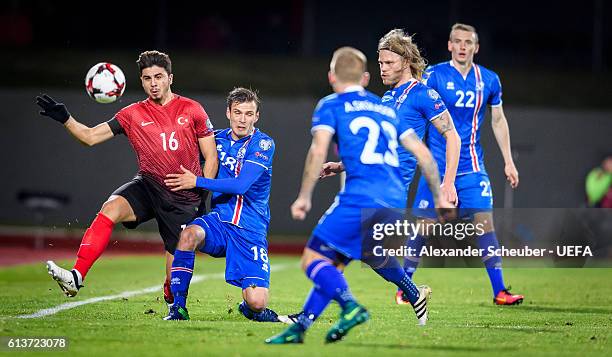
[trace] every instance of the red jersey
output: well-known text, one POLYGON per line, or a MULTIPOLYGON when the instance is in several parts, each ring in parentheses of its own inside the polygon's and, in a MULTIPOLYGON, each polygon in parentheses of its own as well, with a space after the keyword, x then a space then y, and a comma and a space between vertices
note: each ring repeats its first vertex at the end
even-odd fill
MULTIPOLYGON (((213 129, 207 114, 199 103, 193 100, 174 94, 174 98, 162 107, 149 99, 132 104, 120 110, 115 116, 122 128, 136 153, 139 167, 139 173, 153 179, 165 187, 164 180, 167 174, 174 173, 181 173, 180 164, 198 176, 202 176, 199 155, 200 151, 198 141, 199 139, 213 134, 213 129)), ((176 194, 190 200, 199 198, 198 194, 193 191, 177 191, 176 194)))

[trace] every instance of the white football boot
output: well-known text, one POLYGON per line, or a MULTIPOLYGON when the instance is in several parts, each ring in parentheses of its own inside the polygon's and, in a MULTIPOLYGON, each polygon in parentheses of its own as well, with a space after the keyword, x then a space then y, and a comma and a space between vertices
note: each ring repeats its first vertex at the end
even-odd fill
POLYGON ((428 318, 427 304, 430 298, 432 291, 430 287, 425 285, 417 286, 419 293, 419 298, 416 302, 413 307, 418 321, 418 326, 425 326, 427 322, 428 318))
POLYGON ((57 283, 66 296, 73 297, 77 294, 79 289, 82 285, 81 284, 82 279, 78 271, 74 270, 70 271, 62 268, 57 265, 52 261, 47 261, 46 265, 48 272, 57 283))
POLYGON ((277 319, 278 317, 279 322, 289 325, 292 325, 296 323, 300 313, 296 313, 298 314, 282 315, 278 315, 277 319))

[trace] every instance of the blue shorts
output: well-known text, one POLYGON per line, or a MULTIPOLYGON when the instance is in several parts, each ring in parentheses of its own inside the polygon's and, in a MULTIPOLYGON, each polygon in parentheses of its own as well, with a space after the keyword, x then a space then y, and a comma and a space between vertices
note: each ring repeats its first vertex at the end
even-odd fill
MULTIPOLYGON (((491 211, 493 207, 493 195, 489 178, 487 172, 476 172, 457 176, 455 181, 455 185, 458 197, 459 218, 473 218, 473 214, 479 212, 491 211)), ((412 209, 413 215, 417 217, 428 218, 436 218, 435 206, 433 201, 433 197, 425 178, 421 176, 412 209)))
POLYGON ((372 228, 375 223, 392 223, 403 218, 404 210, 401 208, 367 207, 375 205, 361 205, 340 202, 337 196, 334 202, 319 221, 312 234, 311 240, 315 237, 320 241, 325 243, 325 246, 330 248, 342 255, 343 259, 356 260, 362 260, 362 251, 370 251, 370 245, 379 243, 372 240, 372 228))
POLYGON ((205 242, 200 251, 216 258, 225 257, 226 261, 225 279, 227 283, 240 287, 244 289, 251 286, 269 288, 270 276, 270 269, 267 248, 266 236, 240 228, 227 222, 221 221, 218 214, 214 212, 195 219, 188 224, 202 227, 205 232, 205 242))
POLYGON ((349 257, 348 257, 337 251, 323 240, 314 235, 310 237, 310 238, 306 245, 306 247, 317 252, 332 261, 341 263, 347 265, 353 260, 349 257))

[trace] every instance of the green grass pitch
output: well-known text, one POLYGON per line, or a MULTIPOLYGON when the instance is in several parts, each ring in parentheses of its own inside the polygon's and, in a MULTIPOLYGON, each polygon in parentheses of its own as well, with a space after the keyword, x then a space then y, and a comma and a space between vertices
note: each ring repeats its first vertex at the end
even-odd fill
MULTIPOLYGON (((393 298, 394 287, 357 262, 347 269, 346 276, 356 298, 369 309, 372 319, 366 324, 357 327, 341 342, 331 345, 323 344, 324 335, 340 311, 333 303, 309 331, 304 345, 268 346, 262 340, 286 328, 283 324, 257 323, 246 320, 236 310, 241 299, 240 290, 225 283, 218 275, 224 268, 224 260, 198 257, 195 269, 196 275, 209 274, 210 279, 192 285, 188 302, 191 321, 162 321, 167 309, 160 294, 163 277, 163 257, 140 256, 102 258, 88 276, 85 287, 74 300, 65 298, 47 274, 43 263, 0 269, 0 336, 68 336, 70 355, 143 355, 304 356, 412 355, 425 356, 537 356, 612 355, 612 269, 583 269, 519 268, 505 269, 505 278, 517 291, 526 295, 525 303, 519 306, 499 307, 493 305, 488 280, 484 269, 420 269, 415 277, 416 283, 428 283, 433 289, 428 327, 419 328, 410 307, 394 305, 393 298), (19 319, 14 317, 69 302, 146 288, 160 285, 160 291, 84 305, 41 318, 19 319)), ((297 257, 272 256, 271 263, 282 269, 272 272, 270 307, 283 315, 299 311, 311 285, 299 269, 297 257)))

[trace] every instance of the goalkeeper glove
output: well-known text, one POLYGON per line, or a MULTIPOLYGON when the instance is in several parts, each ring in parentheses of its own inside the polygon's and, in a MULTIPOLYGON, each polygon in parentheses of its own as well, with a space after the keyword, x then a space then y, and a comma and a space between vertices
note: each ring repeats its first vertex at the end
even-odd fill
POLYGON ((70 115, 66 107, 63 103, 58 103, 52 98, 46 94, 43 94, 42 97, 38 96, 36 97, 37 103, 42 109, 39 113, 44 116, 47 116, 63 124, 69 119, 70 115))

